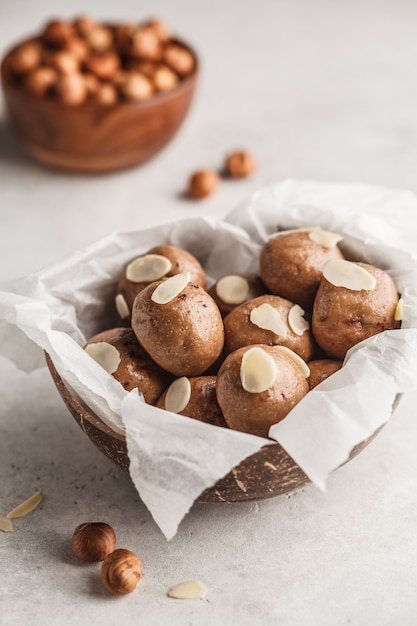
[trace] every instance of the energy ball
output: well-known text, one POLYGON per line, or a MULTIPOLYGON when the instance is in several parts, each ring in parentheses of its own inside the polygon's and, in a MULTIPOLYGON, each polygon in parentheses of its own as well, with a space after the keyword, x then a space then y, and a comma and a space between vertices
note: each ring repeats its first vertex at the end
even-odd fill
POLYGON ((300 305, 307 310, 311 310, 316 292, 320 282, 323 267, 327 260, 344 257, 337 244, 342 239, 340 235, 316 228, 306 229, 307 230, 284 231, 271 237, 262 249, 260 257, 260 274, 263 282, 272 293, 288 299, 300 305))
POLYGON ((323 269, 323 276, 314 303, 312 321, 313 334, 317 342, 329 357, 342 360, 350 348, 363 340, 386 330, 397 328, 399 324, 397 320, 397 307, 399 299, 396 287, 392 279, 385 271, 365 263, 335 260, 327 263, 323 269))
POLYGON ((270 346, 281 345, 288 347, 306 361, 310 360, 314 354, 315 346, 309 323, 305 318, 303 309, 289 300, 273 295, 263 295, 244 303, 237 307, 224 318, 225 336, 225 349, 226 355, 244 346, 258 344, 265 344, 270 346))
POLYGON ((191 280, 206 288, 206 275, 199 261, 189 252, 179 247, 168 245, 160 245, 152 248, 143 255, 135 258, 125 267, 117 285, 115 302, 117 311, 121 319, 130 319, 134 299, 143 288, 155 281, 189 271, 191 280))
POLYGON ((279 346, 258 345, 243 347, 228 355, 218 373, 216 389, 218 402, 229 427, 236 430, 264 437, 268 437, 270 427, 284 418, 295 405, 305 396, 309 389, 306 377, 310 371, 304 361, 290 350, 279 346))
POLYGON ((128 392, 136 388, 143 394, 145 401, 149 404, 155 404, 163 391, 173 378, 158 366, 143 349, 138 342, 132 329, 126 328, 114 328, 102 332, 92 337, 87 343, 85 347, 86 352, 114 377, 128 392))
POLYGON ((221 354, 224 343, 224 331, 222 318, 219 310, 213 299, 200 285, 190 281, 188 274, 176 274, 178 275, 151 284, 140 292, 135 299, 132 312, 132 327, 138 340, 154 361, 167 371, 178 377, 185 376, 198 376, 205 372, 221 354))
POLYGON ((166 390, 158 401, 156 406, 163 409, 186 416, 210 424, 223 427, 227 427, 224 417, 217 401, 216 392, 216 376, 200 376, 190 378, 182 377, 175 380, 166 390))
POLYGON ((309 385, 309 389, 311 390, 342 367, 343 361, 339 360, 327 359, 316 359, 308 362, 308 366, 310 371, 310 376, 306 379, 309 385))
POLYGON ((223 317, 224 317, 242 303, 264 294, 267 293, 267 289, 257 274, 245 273, 228 274, 221 278, 210 288, 208 292, 213 298, 218 306, 223 317))

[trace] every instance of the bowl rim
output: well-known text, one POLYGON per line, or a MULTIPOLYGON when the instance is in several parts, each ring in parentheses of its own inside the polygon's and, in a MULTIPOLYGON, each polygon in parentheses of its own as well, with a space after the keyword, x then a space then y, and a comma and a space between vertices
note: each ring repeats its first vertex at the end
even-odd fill
POLYGON ((171 38, 172 43, 181 45, 194 55, 195 63, 193 69, 190 74, 181 79, 178 85, 171 89, 160 92, 157 92, 148 98, 138 101, 122 101, 110 106, 97 103, 85 103, 75 106, 60 102, 58 100, 48 99, 40 95, 27 92, 16 84, 11 78, 8 64, 10 57, 18 48, 27 43, 40 40, 40 36, 35 36, 37 35, 20 40, 11 47, 6 50, 1 59, 0 70, 1 80, 3 91, 9 90, 14 92, 17 96, 27 100, 30 103, 37 103, 43 106, 53 109, 60 109, 64 111, 78 111, 91 112, 96 110, 100 111, 123 110, 136 109, 145 111, 152 108, 157 105, 173 99, 178 95, 187 90, 193 87, 199 74, 200 66, 199 56, 193 47, 182 39, 175 36, 171 38))

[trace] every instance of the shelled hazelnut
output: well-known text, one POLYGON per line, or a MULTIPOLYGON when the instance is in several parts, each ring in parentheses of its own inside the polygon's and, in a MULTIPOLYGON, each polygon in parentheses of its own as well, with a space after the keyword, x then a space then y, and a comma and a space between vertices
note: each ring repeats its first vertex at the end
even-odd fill
POLYGON ((102 561, 110 554, 114 551, 116 544, 116 535, 113 529, 109 524, 98 522, 90 522, 81 524, 76 528, 73 534, 71 546, 74 553, 80 560, 91 562, 102 561))
POLYGON ((108 591, 115 595, 123 595, 133 592, 142 576, 142 564, 136 555, 129 550, 123 549, 117 549, 106 557, 103 562, 101 570, 101 579, 103 584, 108 591))
POLYGON ((227 175, 233 178, 239 178, 248 176, 253 173, 256 167, 256 164, 253 156, 249 152, 243 151, 236 151, 229 153, 226 159, 225 170, 227 175))
POLYGON ((16 86, 24 88, 29 93, 73 106, 89 103, 105 106, 112 106, 125 101, 141 101, 149 98, 160 92, 165 92, 174 88, 193 71, 196 65, 196 60, 192 52, 172 38, 170 31, 163 21, 155 19, 140 23, 122 23, 109 26, 82 15, 72 21, 56 19, 49 22, 38 36, 22 44, 13 51, 8 62, 8 71, 16 86), (53 68, 60 77, 52 81, 52 73, 44 68, 53 68), (31 73, 41 68, 42 72, 31 73), (64 80, 63 75, 72 77, 64 80))
POLYGON ((219 176, 216 171, 208 169, 198 171, 191 175, 188 188, 188 196, 195 199, 200 199, 209 196, 215 191, 219 184, 220 180, 219 176))

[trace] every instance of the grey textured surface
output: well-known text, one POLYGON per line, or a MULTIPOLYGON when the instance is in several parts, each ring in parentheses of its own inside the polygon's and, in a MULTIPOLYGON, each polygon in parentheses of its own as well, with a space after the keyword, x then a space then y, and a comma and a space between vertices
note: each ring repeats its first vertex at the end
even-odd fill
MULTIPOLYGON (((362 454, 331 477, 326 494, 313 487, 282 497, 256 503, 194 506, 172 541, 166 542, 137 495, 129 479, 101 455, 84 436, 61 401, 46 369, 27 375, 0 358, 0 512, 4 513, 39 488, 45 497, 41 507, 26 518, 15 521, 15 533, 0 535, 0 625, 67 625, 135 623, 185 625, 228 624, 308 626, 416 624, 417 601, 417 541, 415 531, 417 518, 416 393, 405 397, 393 419, 362 454), (136 592, 125 598, 111 598, 99 584, 99 565, 78 563, 68 547, 74 527, 85 520, 106 521, 115 527, 119 546, 135 550, 144 564, 144 578, 136 592), (199 578, 210 589, 205 600, 188 602, 169 599, 165 594, 172 584, 188 578, 199 578)), ((191 114, 176 140, 158 157, 143 167, 100 178, 56 173, 26 159, 1 117, 0 121, 0 280, 11 279, 53 262, 114 230, 128 230, 196 214, 223 216, 250 192, 265 184, 291 178, 369 183, 417 190, 415 168, 417 157, 417 84, 415 76, 417 6, 413 1, 335 3, 324 1, 193 3, 189 0, 134 3, 129 0, 114 2, 22 1, 0 5, 0 51, 39 27, 50 16, 89 13, 100 18, 141 18, 156 14, 165 18, 178 33, 196 44, 203 65, 200 86, 191 114), (251 149, 260 162, 256 175, 242 182, 225 182, 214 196, 201 203, 189 203, 180 196, 190 172, 195 168, 221 165, 226 150, 242 146, 251 149)))

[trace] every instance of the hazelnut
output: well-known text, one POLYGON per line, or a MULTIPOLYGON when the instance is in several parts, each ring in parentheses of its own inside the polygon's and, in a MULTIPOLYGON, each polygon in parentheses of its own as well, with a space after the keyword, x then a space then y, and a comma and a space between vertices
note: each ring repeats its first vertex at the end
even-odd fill
POLYGON ((85 66, 87 70, 99 78, 104 80, 108 80, 112 79, 120 68, 120 60, 117 54, 111 51, 108 51, 103 53, 93 55, 86 61, 85 66))
POLYGON ((48 65, 54 68, 61 74, 73 74, 78 72, 80 68, 79 61, 75 55, 69 51, 65 50, 59 50, 59 51, 48 53, 44 56, 44 62, 48 65))
POLYGON ((24 84, 27 91, 32 94, 42 96, 46 94, 56 82, 58 74, 54 68, 41 66, 42 67, 37 67, 30 71, 25 78, 24 84))
POLYGON ((98 78, 93 74, 89 73, 84 73, 83 75, 85 84, 87 91, 87 96, 95 96, 100 86, 100 82, 98 78))
POLYGON ((98 26, 97 22, 91 18, 87 16, 80 16, 74 20, 73 24, 76 31, 81 37, 86 37, 91 30, 98 26))
POLYGON ((168 66, 162 65, 156 69, 153 75, 153 83, 157 91, 162 91, 169 90, 175 87, 179 81, 178 75, 172 70, 168 66))
POLYGON ((17 75, 23 74, 33 69, 39 65, 41 61, 42 48, 38 41, 31 41, 19 46, 13 53, 10 58, 10 67, 13 73, 17 75))
POLYGON ((206 169, 195 172, 191 177, 189 181, 188 193, 189 197, 197 199, 206 197, 215 191, 220 181, 219 175, 213 170, 206 169))
POLYGON ((77 74, 69 74, 60 76, 55 85, 55 90, 59 100, 63 103, 72 106, 80 105, 84 102, 87 96, 87 87, 84 78, 81 74, 75 73, 77 74))
POLYGON ((248 176, 253 173, 256 167, 255 161, 253 157, 249 152, 243 151, 236 151, 229 154, 226 159, 225 170, 228 175, 234 178, 244 177, 248 176))
POLYGON ((80 560, 91 562, 102 561, 110 554, 114 551, 116 544, 116 536, 114 530, 109 524, 96 522, 97 523, 90 522, 79 525, 75 530, 72 539, 71 546, 74 553, 80 560))
POLYGON ((194 68, 195 62, 193 54, 188 50, 182 46, 177 44, 169 44, 166 48, 164 56, 165 62, 176 72, 182 76, 190 74, 194 68))
POLYGON ((92 28, 85 33, 85 38, 92 51, 97 53, 104 52, 110 49, 113 43, 113 36, 112 32, 108 27, 97 25, 92 28))
POLYGON ((88 58, 89 54, 89 49, 87 44, 84 40, 79 37, 75 36, 68 41, 66 45, 65 50, 71 53, 77 58, 79 62, 84 62, 88 58))
POLYGON ((99 85, 95 94, 95 102, 101 105, 106 106, 112 106, 116 104, 118 100, 118 95, 117 91, 115 87, 112 83, 104 83, 99 85))
POLYGON ((158 38, 160 42, 165 43, 171 38, 171 34, 166 24, 161 20, 157 19, 153 19, 148 21, 145 26, 147 30, 151 30, 158 38))
POLYGON ((47 24, 42 34, 42 38, 45 43, 54 47, 65 47, 70 40, 74 37, 74 26, 68 22, 60 20, 53 20, 47 24))
POLYGON ((117 549, 106 557, 103 562, 101 570, 101 575, 102 583, 109 592, 116 595, 121 595, 133 592, 142 575, 142 566, 140 561, 134 553, 125 549, 117 549))
POLYGON ((142 27, 136 30, 132 37, 129 53, 133 58, 138 58, 153 61, 161 60, 163 52, 160 40, 152 28, 142 27))
POLYGON ((152 95, 153 89, 151 81, 144 75, 138 72, 130 72, 122 77, 119 88, 122 95, 128 100, 140 101, 148 98, 152 95))

